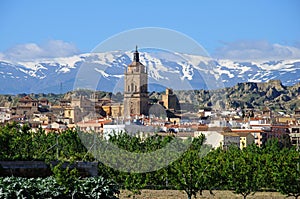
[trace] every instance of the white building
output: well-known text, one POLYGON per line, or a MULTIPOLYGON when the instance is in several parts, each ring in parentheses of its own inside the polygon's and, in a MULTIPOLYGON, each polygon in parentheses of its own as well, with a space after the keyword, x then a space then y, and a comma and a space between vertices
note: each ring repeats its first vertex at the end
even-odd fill
POLYGON ((117 135, 123 132, 125 132, 125 124, 113 124, 115 125, 108 124, 104 124, 103 127, 103 135, 104 139, 108 140, 111 134, 112 135, 117 135))
POLYGON ((194 132, 194 137, 198 137, 202 134, 204 135, 206 139, 204 143, 211 146, 212 148, 216 148, 221 147, 226 149, 227 148, 232 145, 236 146, 242 149, 243 148, 253 143, 254 143, 254 136, 249 132, 245 132, 242 130, 233 132, 228 128, 219 128, 216 127, 212 128, 204 128, 194 132))
POLYGON ((9 108, 4 107, 0 107, 0 123, 5 123, 5 122, 10 120, 11 118, 11 113, 9 108))
POLYGON ((204 143, 211 146, 213 148, 217 148, 221 146, 222 146, 223 139, 223 135, 220 132, 216 131, 211 131, 207 130, 209 131, 195 131, 194 133, 194 137, 198 137, 202 134, 204 135, 206 139, 204 143))

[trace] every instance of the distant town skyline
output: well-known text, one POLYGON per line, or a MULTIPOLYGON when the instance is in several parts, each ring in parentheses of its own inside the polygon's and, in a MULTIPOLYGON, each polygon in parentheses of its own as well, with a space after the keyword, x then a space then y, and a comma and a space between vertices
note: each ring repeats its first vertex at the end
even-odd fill
POLYGON ((5 0, 0 2, 0 59, 17 59, 16 54, 25 54, 30 58, 69 56, 70 55, 89 52, 100 43, 112 36, 121 32, 137 28, 150 27, 158 27, 170 29, 183 33, 192 38, 204 47, 213 57, 234 59, 238 57, 263 57, 272 58, 278 55, 284 55, 288 58, 300 58, 300 31, 299 14, 300 2, 296 0, 279 1, 267 0, 257 0, 249 1, 243 0, 213 1, 183 1, 179 2, 169 1, 136 1, 93 1, 41 1, 33 0, 25 1, 5 0))

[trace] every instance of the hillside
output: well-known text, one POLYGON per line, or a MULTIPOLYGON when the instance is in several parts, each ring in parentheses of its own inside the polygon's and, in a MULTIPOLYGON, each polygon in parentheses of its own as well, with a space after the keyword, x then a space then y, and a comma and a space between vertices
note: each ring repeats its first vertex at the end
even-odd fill
POLYGON ((295 109, 300 107, 300 83, 297 83, 291 86, 285 86, 278 80, 271 80, 265 83, 252 83, 254 82, 239 83, 232 87, 227 87, 223 89, 216 90, 210 91, 206 90, 186 91, 182 91, 176 92, 177 96, 180 100, 195 104, 199 107, 212 107, 223 110, 226 109, 249 108, 250 109, 261 109, 264 107, 268 107, 273 110, 287 112, 294 111, 295 109))
MULTIPOLYGON (((182 90, 174 92, 179 100, 182 104, 181 108, 185 109, 185 104, 193 104, 192 109, 190 105, 188 106, 191 111, 197 110, 199 108, 213 108, 221 110, 242 108, 257 109, 261 109, 267 106, 273 110, 282 111, 288 113, 300 107, 300 82, 297 83, 291 86, 284 86, 280 80, 271 80, 265 83, 252 83, 254 82, 239 83, 234 86, 216 90, 182 90)), ((51 93, 47 94, 39 93, 41 94, 28 94, 35 99, 46 98, 54 104, 59 102, 59 99, 71 99, 72 96, 77 96, 81 95, 89 97, 95 92, 88 90, 82 89, 82 90, 71 91, 64 94, 55 94, 51 93)), ((26 95, 24 92, 23 94, 13 95, 0 95, 0 106, 11 106, 16 105, 18 99, 26 95)), ((97 91, 98 98, 109 97, 116 102, 122 102, 123 98, 123 94, 119 92, 114 94, 110 92, 101 91, 97 91)), ((154 102, 162 99, 161 95, 165 92, 149 92, 149 97, 154 102)))

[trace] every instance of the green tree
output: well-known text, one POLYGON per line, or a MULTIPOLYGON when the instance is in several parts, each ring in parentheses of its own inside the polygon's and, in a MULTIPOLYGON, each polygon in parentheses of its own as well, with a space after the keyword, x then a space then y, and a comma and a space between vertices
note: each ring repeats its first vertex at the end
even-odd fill
POLYGON ((208 166, 206 172, 206 178, 207 184, 211 194, 213 195, 213 194, 212 190, 225 188, 226 190, 227 182, 227 175, 225 171, 227 171, 226 165, 227 166, 228 166, 227 161, 228 161, 226 157, 225 156, 225 152, 220 148, 216 148, 218 149, 213 150, 205 156, 206 164, 210 166, 208 166))
POLYGON ((280 151, 278 155, 278 161, 274 162, 275 166, 274 167, 273 166, 274 170, 272 173, 275 184, 276 189, 283 194, 288 196, 292 196, 296 198, 297 199, 300 195, 300 153, 293 148, 291 149, 285 149, 280 151))
POLYGON ((207 166, 202 158, 202 145, 204 140, 204 136, 194 139, 189 149, 177 160, 173 162, 170 166, 170 171, 168 175, 168 179, 170 180, 171 185, 173 185, 176 189, 185 191, 187 195, 188 199, 192 199, 192 196, 196 197, 196 194, 206 188, 205 177, 204 177, 206 170, 207 166))
POLYGON ((68 161, 73 160, 83 160, 86 156, 89 160, 92 159, 90 155, 85 155, 87 154, 87 150, 81 142, 81 140, 78 134, 77 130, 67 130, 59 134, 56 132, 51 132, 46 134, 44 130, 40 128, 36 131, 32 131, 30 127, 26 124, 22 126, 16 123, 7 123, 4 127, 0 128, 0 142, 2 150, 0 152, 0 160, 41 160, 50 161, 59 159, 68 161))
POLYGON ((260 159, 260 155, 254 152, 257 146, 253 145, 253 146, 241 150, 236 147, 230 147, 226 154, 229 161, 226 162, 226 168, 225 172, 227 177, 228 187, 229 189, 233 189, 234 193, 242 195, 244 199, 246 199, 249 194, 254 194, 261 188, 263 180, 263 176, 262 172, 260 159))
POLYGON ((147 183, 147 173, 129 173, 125 174, 126 178, 124 182, 124 188, 125 188, 133 193, 133 197, 134 199, 136 194, 141 194, 140 190, 144 188, 146 188, 145 187, 147 183))
POLYGON ((66 195, 68 192, 75 193, 78 189, 78 185, 77 180, 79 176, 78 170, 75 168, 71 168, 72 165, 71 164, 67 165, 66 163, 61 162, 54 166, 52 166, 52 169, 53 175, 56 181, 59 185, 64 187, 66 191, 65 192, 66 195))
POLYGON ((269 139, 260 150, 261 158, 262 172, 264 177, 262 178, 264 179, 263 182, 262 187, 263 187, 270 190, 275 190, 276 188, 276 184, 274 180, 275 179, 273 175, 276 169, 276 164, 279 160, 279 154, 281 154, 282 147, 280 145, 279 141, 275 139, 269 139))

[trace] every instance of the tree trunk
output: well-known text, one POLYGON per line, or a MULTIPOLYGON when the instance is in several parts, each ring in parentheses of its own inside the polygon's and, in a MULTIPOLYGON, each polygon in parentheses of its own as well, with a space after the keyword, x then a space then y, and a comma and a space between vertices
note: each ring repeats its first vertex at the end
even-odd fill
POLYGON ((192 199, 192 191, 189 190, 185 190, 186 193, 188 197, 188 199, 192 199))
POLYGON ((201 190, 199 191, 201 196, 202 196, 203 192, 203 190, 201 190))

